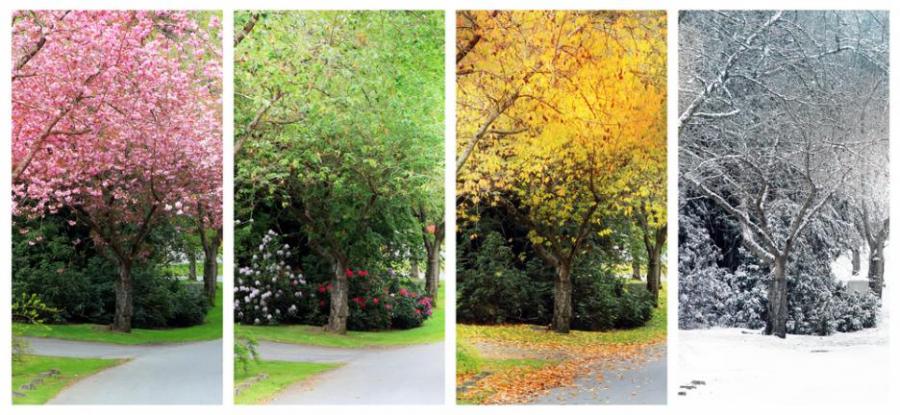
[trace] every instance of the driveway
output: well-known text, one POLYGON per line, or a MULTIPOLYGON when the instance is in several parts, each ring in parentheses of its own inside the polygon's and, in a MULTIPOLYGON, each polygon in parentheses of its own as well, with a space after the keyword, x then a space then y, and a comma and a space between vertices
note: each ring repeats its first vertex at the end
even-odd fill
POLYGON ((30 338, 32 352, 39 355, 71 357, 117 359, 130 359, 126 363, 97 373, 68 387, 48 403, 55 404, 222 404, 222 341, 218 340, 174 345, 144 345, 136 346, 37 338, 30 338))
POLYGON ((551 390, 531 403, 552 405, 559 404, 582 404, 595 405, 600 404, 623 405, 664 405, 667 400, 667 367, 666 348, 663 344, 647 347, 638 354, 627 359, 597 362, 591 369, 589 373, 576 379, 573 385, 551 390))
POLYGON ((258 349, 262 360, 276 360, 310 362, 339 362, 344 364, 339 368, 322 374, 309 381, 293 385, 275 397, 270 403, 277 404, 350 404, 354 405, 389 404, 442 404, 444 400, 444 349, 443 342, 421 345, 393 348, 377 348, 347 349, 260 342, 258 349))

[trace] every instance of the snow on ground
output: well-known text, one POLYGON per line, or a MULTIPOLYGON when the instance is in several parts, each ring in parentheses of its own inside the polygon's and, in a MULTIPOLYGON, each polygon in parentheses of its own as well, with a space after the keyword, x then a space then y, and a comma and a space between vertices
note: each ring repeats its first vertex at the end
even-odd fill
MULTIPOLYGON (((721 328, 679 331, 679 372, 677 401, 703 403, 711 402, 746 403, 757 401, 763 395, 770 404, 887 403, 889 378, 888 307, 883 307, 881 320, 878 327, 853 333, 838 333, 831 336, 806 336, 790 335, 785 339, 761 335, 759 330, 721 328), (682 385, 695 386, 686 390, 682 385)), ((890 304, 886 296, 884 304, 890 304)))
POLYGON ((850 280, 866 280, 866 276, 868 275, 868 252, 862 251, 860 254, 860 270, 856 276, 852 275, 852 260, 850 255, 846 253, 836 258, 831 264, 831 269, 836 279, 840 281, 846 282, 850 280))

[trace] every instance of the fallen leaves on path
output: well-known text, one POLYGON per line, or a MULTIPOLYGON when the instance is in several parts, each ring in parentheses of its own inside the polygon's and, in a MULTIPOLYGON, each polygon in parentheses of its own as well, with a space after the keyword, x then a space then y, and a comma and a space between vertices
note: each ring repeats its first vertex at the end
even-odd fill
MULTIPOLYGON (((486 359, 519 359, 526 358, 555 360, 559 362, 540 367, 528 366, 514 366, 491 373, 469 374, 457 377, 458 386, 470 383, 459 394, 459 400, 487 404, 519 404, 528 402, 552 389, 563 387, 572 386, 576 378, 596 372, 597 381, 602 382, 604 369, 616 370, 621 377, 623 362, 630 366, 642 364, 649 358, 644 352, 646 347, 663 342, 664 338, 646 343, 634 344, 583 344, 565 339, 558 341, 544 337, 537 341, 534 340, 549 333, 534 333, 531 341, 525 341, 518 338, 488 338, 480 335, 474 346, 486 359)), ((565 336, 552 333, 553 336, 565 336)))

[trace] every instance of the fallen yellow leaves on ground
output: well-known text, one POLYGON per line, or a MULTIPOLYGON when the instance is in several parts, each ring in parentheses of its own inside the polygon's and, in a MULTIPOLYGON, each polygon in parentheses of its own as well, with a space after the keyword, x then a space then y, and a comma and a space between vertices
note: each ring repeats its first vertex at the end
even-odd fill
POLYGON ((665 334, 646 337, 643 342, 624 343, 596 342, 598 337, 609 337, 626 331, 601 333, 597 332, 574 332, 564 335, 551 332, 527 325, 479 326, 460 326, 459 340, 471 345, 485 360, 502 362, 517 359, 536 359, 551 362, 545 365, 515 365, 506 367, 495 366, 478 373, 462 373, 457 376, 458 398, 461 402, 488 404, 516 404, 527 403, 551 389, 572 385, 577 378, 593 372, 598 373, 627 361, 630 365, 641 364, 646 359, 645 348, 665 341, 665 334))

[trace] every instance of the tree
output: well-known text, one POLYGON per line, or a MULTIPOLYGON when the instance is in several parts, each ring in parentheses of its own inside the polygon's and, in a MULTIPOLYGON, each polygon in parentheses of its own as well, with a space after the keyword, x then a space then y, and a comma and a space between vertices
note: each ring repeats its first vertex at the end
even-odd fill
POLYGON ((865 112, 885 113, 887 106, 887 14, 872 12, 753 12, 717 13, 683 12, 681 18, 680 69, 681 77, 680 154, 682 178, 687 185, 721 207, 740 224, 743 245, 773 272, 768 292, 766 333, 785 337, 788 311, 786 268, 806 228, 844 190, 854 170, 868 162, 864 154, 881 138, 879 128, 866 127, 865 112))
POLYGON ((464 22, 456 56, 465 56, 458 80, 458 168, 458 193, 462 199, 460 214, 463 219, 479 220, 475 207, 483 200, 503 208, 529 229, 529 236, 536 253, 555 270, 553 330, 568 333, 572 317, 572 268, 576 258, 586 252, 588 239, 595 234, 606 235, 613 232, 603 226, 603 217, 620 215, 639 193, 642 155, 647 146, 665 136, 665 86, 657 83, 665 69, 665 14, 650 12, 463 12, 460 18, 464 22))
MULTIPOLYGON (((420 232, 426 255, 425 289, 433 300, 433 305, 436 306, 439 300, 438 295, 439 291, 441 264, 441 248, 444 237, 445 229, 443 217, 443 181, 433 180, 420 190, 421 197, 415 208, 415 215, 420 226, 420 232)), ((436 171, 432 177, 439 180, 442 174, 436 171)))
MULTIPOLYGON (((864 127, 877 137, 883 137, 872 142, 866 157, 867 161, 856 169, 844 191, 844 199, 849 201, 852 223, 868 250, 868 266, 867 277, 870 289, 881 298, 884 282, 884 273, 885 261, 884 250, 889 234, 890 223, 889 210, 889 198, 887 192, 873 191, 871 189, 888 189, 890 181, 888 155, 887 105, 883 105, 879 110, 864 113, 868 121, 864 127)), ((859 273, 859 249, 857 246, 855 259, 854 270, 859 273)))
POLYGON ((223 232, 221 222, 221 204, 208 205, 198 202, 196 212, 197 233, 199 237, 200 243, 204 256, 203 278, 204 290, 206 294, 207 300, 210 304, 214 304, 217 289, 218 275, 218 257, 223 237, 223 232))
MULTIPOLYGON (((238 152, 236 174, 236 204, 252 215, 254 199, 260 195, 296 216, 304 243, 331 265, 332 285, 327 331, 345 333, 349 311, 347 275, 391 252, 408 252, 412 234, 419 250, 423 227, 413 211, 434 194, 422 192, 439 177, 442 166, 443 31, 440 12, 289 12, 268 14, 254 25, 253 36, 245 37, 236 50, 236 148, 238 152)), ((236 25, 241 25, 246 16, 237 16, 236 25)))
POLYGON ((219 18, 205 14, 203 27, 192 14, 172 12, 27 12, 16 12, 13 29, 15 61, 23 63, 13 73, 13 112, 14 214, 33 216, 51 215, 65 207, 75 212, 77 220, 90 226, 93 238, 120 267, 116 288, 116 309, 113 330, 130 332, 132 311, 132 268, 148 253, 147 238, 153 229, 171 217, 190 214, 193 204, 221 205, 221 149, 219 108, 220 54, 215 36, 219 18), (34 54, 32 44, 42 44, 34 54))
POLYGON ((665 139, 657 141, 656 146, 646 146, 648 152, 643 154, 650 158, 639 164, 643 167, 644 179, 640 182, 644 184, 637 189, 634 205, 627 209, 632 212, 641 235, 641 241, 647 255, 647 268, 646 285, 654 300, 654 304, 658 306, 662 267, 661 256, 666 242, 667 234, 666 194, 667 184, 665 171, 666 161, 665 139))

